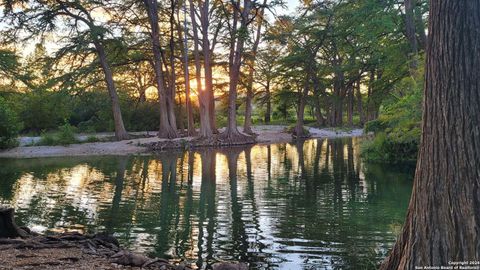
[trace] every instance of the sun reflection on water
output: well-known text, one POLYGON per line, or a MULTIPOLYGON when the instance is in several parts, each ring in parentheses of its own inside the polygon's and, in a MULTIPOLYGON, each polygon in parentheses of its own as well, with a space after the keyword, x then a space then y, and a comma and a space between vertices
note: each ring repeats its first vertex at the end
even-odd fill
POLYGON ((0 173, 6 183, 0 190, 0 203, 8 203, 17 209, 18 220, 36 231, 43 232, 74 230, 85 232, 107 231, 114 234, 126 246, 157 255, 189 260, 194 265, 203 268, 218 260, 242 260, 250 262, 253 269, 298 269, 315 267, 332 268, 368 268, 369 264, 381 260, 394 240, 396 224, 402 221, 410 193, 412 170, 403 168, 396 169, 363 163, 359 157, 359 139, 337 140, 318 139, 289 144, 257 145, 252 147, 161 153, 155 156, 125 157, 83 157, 79 158, 30 160, 28 164, 14 161, 0 163, 0 173))

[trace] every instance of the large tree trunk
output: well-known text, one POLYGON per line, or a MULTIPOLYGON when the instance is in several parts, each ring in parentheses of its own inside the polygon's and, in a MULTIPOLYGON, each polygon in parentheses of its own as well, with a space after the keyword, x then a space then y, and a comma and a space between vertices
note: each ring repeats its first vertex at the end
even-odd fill
POLYGON ((177 77, 175 69, 175 35, 174 31, 175 23, 175 7, 177 2, 174 0, 170 0, 170 39, 169 43, 170 51, 170 80, 168 90, 167 109, 168 107, 168 119, 173 130, 177 131, 177 120, 175 114, 175 105, 176 87, 177 77))
POLYGON ((307 78, 305 80, 303 90, 298 93, 299 97, 298 109, 297 114, 297 119, 294 133, 293 135, 298 138, 305 137, 308 135, 304 133, 303 127, 304 129, 304 114, 306 103, 306 97, 308 96, 309 86, 309 82, 310 78, 307 74, 307 78))
POLYGON ((170 0, 170 21, 169 19, 170 26, 170 35, 169 46, 170 52, 169 56, 170 68, 170 77, 169 86, 167 90, 167 105, 169 120, 169 122, 173 130, 177 131, 177 127, 175 111, 176 84, 176 80, 175 57, 175 42, 174 38, 175 12, 176 0, 170 0))
POLYGON ((247 92, 245 108, 245 119, 244 123, 243 132, 249 134, 254 134, 251 128, 252 122, 252 113, 253 89, 254 74, 255 68, 255 64, 259 43, 260 41, 261 31, 264 19, 264 8, 267 2, 268 1, 264 0, 263 5, 259 12, 257 16, 257 26, 255 38, 250 57, 248 66, 249 70, 248 74, 246 92, 247 92))
POLYGON ((158 5, 157 1, 153 0, 144 0, 144 3, 147 10, 151 32, 152 49, 154 61, 155 80, 158 92, 160 107, 160 123, 158 136, 161 138, 176 138, 178 135, 176 129, 174 129, 170 122, 169 114, 167 105, 168 103, 168 96, 163 75, 162 68, 162 57, 160 47, 159 33, 158 16, 158 5))
POLYGON ((360 124, 362 127, 365 122, 365 119, 363 109, 362 95, 360 89, 361 91, 361 80, 359 79, 356 84, 355 87, 356 93, 357 107, 357 111, 359 115, 360 124))
POLYGON ((331 115, 331 126, 341 126, 343 123, 343 102, 345 93, 344 76, 343 71, 340 71, 338 65, 336 69, 334 81, 334 94, 332 98, 331 115))
POLYGON ((349 84, 347 90, 347 114, 348 124, 350 127, 353 126, 353 118, 354 100, 354 95, 353 91, 354 91, 353 85, 349 84))
POLYGON ((417 0, 412 0, 413 2, 415 16, 416 30, 417 34, 418 32, 418 49, 420 50, 424 50, 426 49, 427 37, 426 35, 424 22, 422 17, 422 13, 421 6, 417 5, 417 0))
POLYGON ((243 8, 240 12, 240 1, 237 2, 236 7, 234 7, 232 30, 229 59, 229 75, 230 81, 229 85, 227 126, 225 131, 221 135, 222 140, 228 144, 247 143, 255 142, 252 137, 241 133, 238 130, 236 120, 236 112, 237 88, 240 76, 240 71, 244 49, 245 37, 238 35, 237 24, 238 18, 240 15, 240 25, 241 29, 246 29, 252 4, 251 4, 250 0, 244 0, 243 8))
MULTIPOLYGON (((195 9, 194 5, 193 0, 189 0, 190 12, 190 17, 192 25, 194 48, 195 75, 199 103, 200 117, 200 137, 205 138, 211 138, 213 134, 211 127, 212 126, 210 114, 211 110, 209 109, 210 105, 208 101, 208 96, 206 92, 207 90, 202 88, 201 69, 200 54, 198 29, 198 25, 196 20, 195 9)), ((201 15, 204 9, 200 8, 201 15)), ((206 28, 208 29, 208 25, 206 28)), ((203 24, 202 27, 203 30, 203 24)))
POLYGON ((122 140, 129 139, 129 135, 125 129, 121 111, 120 104, 117 92, 115 86, 113 78, 113 74, 108 63, 106 53, 102 44, 98 40, 94 39, 94 44, 99 60, 101 66, 104 74, 104 77, 107 87, 112 105, 112 110, 114 122, 115 130, 115 136, 117 140, 122 140))
POLYGON ((270 84, 270 80, 267 80, 266 86, 265 89, 266 108, 265 115, 264 119, 265 123, 270 123, 271 119, 271 97, 270 84))
POLYGON ((12 208, 1 208, 0 206, 0 238, 12 238, 21 237, 23 238, 28 236, 28 234, 22 229, 17 226, 14 219, 14 209, 12 208))
POLYGON ((315 113, 316 123, 317 121, 317 126, 320 127, 325 125, 325 120, 322 114, 320 98, 324 96, 324 92, 325 92, 323 88, 321 88, 320 81, 318 77, 317 71, 315 67, 316 63, 311 63, 312 67, 312 68, 309 69, 310 74, 313 85, 314 97, 315 113))
POLYGON ((200 9, 202 34, 202 47, 204 59, 205 86, 205 103, 208 102, 208 106, 206 103, 205 105, 208 110, 208 114, 206 115, 209 119, 208 120, 210 127, 212 133, 218 133, 216 126, 215 113, 215 106, 213 84, 212 57, 210 46, 209 33, 210 18, 209 5, 209 0, 205 0, 203 4, 200 9))
POLYGON ((207 0, 200 6, 200 18, 202 37, 202 48, 204 59, 205 87, 201 90, 201 82, 200 62, 198 53, 199 49, 198 30, 197 32, 195 14, 193 10, 193 1, 190 2, 191 10, 191 15, 192 25, 194 29, 195 49, 195 58, 197 73, 196 72, 199 97, 200 113, 200 136, 206 138, 211 138, 215 132, 215 116, 211 114, 215 112, 212 106, 214 105, 213 96, 214 98, 213 89, 213 75, 211 63, 210 48, 210 42, 208 37, 209 21, 209 1, 207 0))
POLYGON ((406 36, 409 42, 410 48, 411 57, 411 61, 410 65, 412 72, 416 71, 418 65, 417 60, 418 47, 416 34, 415 23, 414 8, 414 4, 415 0, 404 0, 405 10, 405 28, 406 36))
POLYGON ((375 103, 373 99, 374 99, 373 90, 374 92, 373 85, 374 87, 375 77, 375 70, 371 70, 370 72, 369 79, 367 96, 366 113, 366 122, 371 121, 375 119, 374 116, 374 108, 373 110, 374 105, 373 104, 375 103))
POLYGON ((480 68, 480 1, 430 0, 430 17, 427 47, 427 56, 421 143, 413 189, 404 227, 390 255, 382 265, 382 269, 415 269, 415 266, 448 266, 449 262, 478 261, 480 257, 480 121, 479 113, 480 103, 480 76, 478 72, 480 68))
POLYGON ((190 78, 189 69, 188 46, 188 33, 187 14, 186 3, 183 3, 184 23, 183 27, 185 32, 182 37, 182 30, 179 24, 178 29, 179 39, 183 38, 183 42, 182 49, 184 61, 184 67, 185 89, 186 104, 187 120, 187 132, 188 136, 192 136, 196 135, 196 132, 194 124, 193 111, 193 107, 191 101, 190 78))

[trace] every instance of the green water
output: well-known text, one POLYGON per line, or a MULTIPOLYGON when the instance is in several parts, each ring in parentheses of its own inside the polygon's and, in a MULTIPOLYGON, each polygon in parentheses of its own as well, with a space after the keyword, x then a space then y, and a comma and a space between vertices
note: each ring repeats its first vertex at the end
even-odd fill
POLYGON ((394 241, 403 221, 411 190, 414 168, 410 166, 367 164, 359 158, 359 139, 319 140, 293 144, 280 144, 190 152, 170 152, 151 156, 54 158, 6 160, 0 158, 0 204, 10 204, 17 209, 17 222, 40 232, 75 230, 83 232, 107 231, 115 234, 123 244, 133 249, 162 257, 185 260, 201 268, 209 269, 211 264, 220 260, 239 260, 249 262, 252 269, 371 269, 383 259, 394 241))

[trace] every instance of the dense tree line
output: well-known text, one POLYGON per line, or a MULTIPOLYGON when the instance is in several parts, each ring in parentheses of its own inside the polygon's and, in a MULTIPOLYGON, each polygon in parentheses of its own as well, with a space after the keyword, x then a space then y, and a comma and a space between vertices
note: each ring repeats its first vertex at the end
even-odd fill
POLYGON ((0 70, 3 76, 1 94, 21 121, 25 132, 53 129, 66 122, 86 130, 114 130, 118 140, 130 137, 127 130, 158 129, 160 138, 174 138, 185 135, 195 135, 208 140, 216 138, 226 143, 240 143, 254 141, 252 123, 288 122, 295 121, 294 136, 307 136, 303 127, 306 123, 318 126, 359 126, 378 118, 382 105, 395 102, 414 91, 404 80, 420 81, 421 67, 420 62, 426 39, 424 20, 428 9, 425 1, 376 1, 372 0, 348 1, 306 1, 301 3, 294 15, 277 15, 284 3, 276 1, 200 1, 183 1, 80 0, 28 1, 2 0, 2 44, 0 58, 0 70), (38 43, 32 53, 24 46, 38 43), (224 126, 225 130, 220 135, 219 128, 224 126))

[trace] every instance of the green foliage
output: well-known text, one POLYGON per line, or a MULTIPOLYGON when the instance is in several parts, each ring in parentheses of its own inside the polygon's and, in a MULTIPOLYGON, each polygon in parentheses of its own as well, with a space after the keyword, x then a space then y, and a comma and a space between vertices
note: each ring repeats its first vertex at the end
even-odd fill
POLYGON ((70 125, 70 124, 67 123, 65 124, 59 128, 58 139, 59 144, 64 145, 72 144, 73 143, 77 142, 77 140, 75 137, 75 128, 70 125))
POLYGON ((10 148, 18 145, 18 142, 16 138, 20 129, 20 124, 18 123, 18 119, 14 111, 10 107, 4 99, 0 97, 0 149, 10 148))
POLYGON ((94 135, 89 135, 85 141, 86 142, 91 143, 100 141, 100 139, 94 135))
POLYGON ((55 133, 42 133, 41 138, 38 144, 36 145, 67 145, 71 144, 78 143, 78 141, 75 136, 75 128, 70 125, 70 124, 67 123, 59 127, 59 131, 55 133))
POLYGON ((403 86, 410 89, 406 95, 399 99, 390 102, 382 111, 378 119, 366 123, 365 128, 365 132, 372 132, 376 134, 373 139, 364 141, 362 148, 362 156, 368 160, 393 162, 405 160, 416 160, 421 133, 420 125, 421 121, 421 112, 422 92, 420 84, 411 83, 409 78, 404 80, 403 86), (406 83, 410 84, 409 87, 406 83))
POLYGON ((386 127, 384 122, 379 119, 375 119, 377 120, 368 121, 370 122, 365 123, 364 129, 365 133, 374 132, 372 133, 377 133, 382 131, 385 130, 386 127))
POLYGON ((373 140, 368 140, 363 143, 361 149, 362 156, 367 160, 372 161, 397 162, 398 161, 414 161, 417 157, 420 134, 420 129, 418 128, 406 129, 400 128, 388 133, 383 132, 377 133, 373 140))
POLYGON ((37 131, 55 129, 71 115, 70 98, 67 94, 60 92, 55 92, 43 90, 37 90, 24 94, 20 102, 21 102, 19 111, 20 118, 24 124, 24 131, 37 131))

